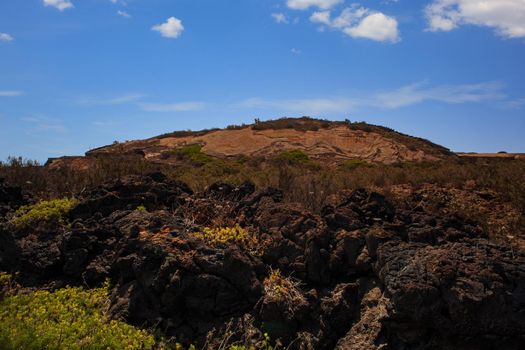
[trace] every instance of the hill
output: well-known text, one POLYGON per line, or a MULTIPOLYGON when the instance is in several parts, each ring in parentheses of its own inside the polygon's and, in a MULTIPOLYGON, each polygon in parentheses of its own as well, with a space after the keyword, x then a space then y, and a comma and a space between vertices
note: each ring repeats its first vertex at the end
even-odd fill
MULTIPOLYGON (((300 118, 284 118, 265 122, 258 121, 254 124, 228 127, 224 129, 214 129, 198 131, 178 131, 143 140, 139 140, 116 143, 86 152, 87 158, 97 158, 115 155, 139 155, 152 162, 170 164, 180 163, 182 153, 189 152, 188 146, 199 147, 193 151, 201 153, 207 156, 222 159, 250 158, 255 157, 266 159, 277 157, 283 152, 296 151, 303 153, 310 159, 325 163, 338 163, 348 160, 361 160, 372 163, 390 164, 404 162, 436 161, 453 155, 448 149, 423 139, 401 134, 391 129, 359 122, 354 123, 347 121, 330 121, 304 117, 300 118)), ((77 158, 60 158, 50 160, 49 165, 68 164, 81 166, 82 161, 77 158)))

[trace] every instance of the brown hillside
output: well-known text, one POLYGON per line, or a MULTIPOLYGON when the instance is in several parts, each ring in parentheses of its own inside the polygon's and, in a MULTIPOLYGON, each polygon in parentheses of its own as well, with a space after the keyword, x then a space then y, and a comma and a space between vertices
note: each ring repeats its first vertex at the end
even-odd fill
POLYGON ((166 134, 148 139, 118 143, 89 151, 86 155, 91 158, 114 154, 138 154, 151 161, 165 163, 176 163, 178 158, 173 156, 177 150, 188 145, 199 144, 204 154, 218 158, 257 157, 269 158, 290 150, 300 150, 310 158, 320 161, 331 162, 358 159, 370 162, 389 164, 403 162, 435 161, 452 155, 447 149, 422 139, 404 135, 387 128, 362 123, 334 122, 303 117, 304 118, 286 118, 249 125, 231 126, 225 129, 214 129, 195 132, 185 131, 166 134))

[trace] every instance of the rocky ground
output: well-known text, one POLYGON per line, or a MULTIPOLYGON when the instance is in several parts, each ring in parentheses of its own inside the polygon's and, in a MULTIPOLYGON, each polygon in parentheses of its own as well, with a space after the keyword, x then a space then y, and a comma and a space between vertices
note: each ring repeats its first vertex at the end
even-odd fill
POLYGON ((109 277, 114 287, 110 309, 112 316, 140 326, 156 326, 168 337, 174 336, 178 341, 215 350, 222 343, 242 339, 262 339, 262 332, 292 349, 522 349, 525 342, 525 251, 487 236, 478 223, 426 205, 423 192, 409 194, 393 204, 380 194, 361 190, 341 195, 317 215, 282 201, 284 195, 277 189, 256 190, 250 182, 239 186, 220 183, 210 186, 205 192, 194 194, 186 184, 170 181, 157 172, 145 177, 128 177, 79 195, 80 202, 69 214, 69 224, 45 224, 17 228, 10 221, 17 207, 32 202, 29 195, 0 181, 0 270, 19 273, 19 281, 24 287, 57 288, 67 284, 96 286, 109 277), (249 239, 221 243, 202 239, 204 228, 233 227, 237 224, 247 233, 249 239))

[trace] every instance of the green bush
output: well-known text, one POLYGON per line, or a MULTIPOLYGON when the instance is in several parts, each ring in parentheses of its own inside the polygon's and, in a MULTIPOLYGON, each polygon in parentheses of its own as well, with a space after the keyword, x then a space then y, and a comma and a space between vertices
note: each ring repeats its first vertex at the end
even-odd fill
POLYGON ((15 226, 20 227, 25 227, 40 222, 61 224, 65 224, 66 220, 66 216, 69 212, 78 202, 75 198, 65 198, 63 199, 58 199, 47 201, 42 201, 37 204, 28 206, 23 206, 18 209, 16 213, 16 217, 12 221, 15 226))
POLYGON ((213 246, 218 245, 225 245, 229 243, 233 243, 245 249, 256 248, 258 245, 258 241, 256 237, 252 235, 238 224, 232 227, 222 227, 210 228, 206 227, 200 232, 195 233, 195 236, 200 239, 213 246))
POLYGON ((195 163, 200 164, 205 164, 211 161, 212 159, 211 157, 202 152, 202 146, 199 144, 190 144, 192 145, 187 145, 181 148, 173 150, 172 153, 181 159, 187 159, 195 163))
POLYGON ((104 287, 90 290, 69 287, 52 292, 46 291, 38 291, 28 294, 20 294, 6 297, 0 301, 0 348, 5 350, 18 349, 81 349, 85 350, 94 349, 152 349, 157 345, 154 336, 143 330, 137 329, 120 321, 109 320, 105 313, 108 301, 109 287, 107 283, 104 287))
POLYGON ((310 160, 307 154, 300 150, 286 150, 288 151, 284 151, 275 157, 275 160, 280 161, 284 161, 291 164, 306 163, 308 163, 310 160))

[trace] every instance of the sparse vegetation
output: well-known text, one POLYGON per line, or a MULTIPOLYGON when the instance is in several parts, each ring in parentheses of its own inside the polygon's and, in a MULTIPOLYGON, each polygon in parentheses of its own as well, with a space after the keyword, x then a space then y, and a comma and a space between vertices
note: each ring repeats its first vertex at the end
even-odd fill
POLYGON ((289 277, 284 277, 280 271, 281 270, 272 270, 269 275, 264 281, 264 285, 265 293, 269 298, 282 301, 295 302, 304 298, 298 289, 300 285, 289 277))
POLYGON ((224 245, 229 243, 233 243, 244 249, 250 249, 257 248, 258 242, 257 238, 249 233, 246 229, 242 228, 239 224, 234 225, 236 226, 230 227, 204 228, 201 232, 195 233, 195 236, 200 239, 211 245, 224 245))
POLYGON ((286 150, 288 151, 284 151, 278 155, 274 158, 275 160, 285 162, 289 164, 295 164, 306 163, 310 161, 309 157, 306 153, 300 150, 286 150))
POLYGON ((172 153, 180 159, 184 159, 189 160, 196 164, 203 165, 210 162, 212 159, 211 157, 202 152, 202 146, 198 144, 190 144, 192 145, 187 145, 181 148, 173 150, 172 153))
POLYGON ((340 167, 346 170, 353 170, 357 168, 362 166, 371 167, 374 165, 362 159, 350 159, 352 160, 348 160, 341 162, 340 167))
POLYGON ((147 212, 147 210, 145 206, 143 205, 139 205, 138 207, 137 205, 136 211, 139 212, 147 212))
POLYGON ((317 131, 320 129, 325 129, 330 127, 333 122, 326 120, 318 119, 307 117, 303 117, 299 118, 282 118, 274 120, 260 121, 251 127, 258 131, 267 130, 292 129, 305 132, 308 131, 317 131))
MULTIPOLYGON (((263 282, 265 297, 265 301, 269 303, 275 303, 278 307, 280 311, 286 314, 290 317, 293 318, 298 305, 303 305, 306 303, 306 299, 300 291, 300 282, 290 277, 286 277, 281 274, 280 270, 271 270, 270 274, 263 282)), ((279 333, 279 326, 271 323, 262 326, 272 333, 276 331, 279 333)))
POLYGON ((78 202, 75 198, 64 198, 62 199, 57 199, 46 201, 42 201, 37 204, 28 206, 23 206, 17 210, 16 215, 12 222, 16 227, 25 227, 39 222, 43 222, 51 224, 57 224, 62 225, 66 223, 66 216, 69 212, 78 202))
POLYGON ((155 171, 161 171, 171 178, 185 182, 195 191, 201 191, 207 186, 218 181, 240 184, 246 181, 251 181, 259 188, 270 186, 283 189, 285 193, 285 200, 301 203, 306 207, 316 212, 320 210, 326 198, 345 189, 351 190, 360 187, 377 187, 386 188, 393 185, 408 184, 416 187, 426 183, 446 186, 461 187, 468 181, 475 183, 477 188, 485 188, 494 190, 511 203, 525 215, 525 159, 480 159, 476 158, 464 159, 452 159, 438 162, 426 163, 375 164, 371 167, 364 164, 337 167, 311 166, 307 163, 288 164, 284 162, 269 162, 250 160, 243 162, 232 160, 214 160, 202 166, 194 166, 186 163, 176 167, 149 163, 138 157, 121 159, 117 157, 113 159, 96 159, 92 169, 84 171, 69 169, 56 170, 30 164, 14 165, 3 164, 0 168, 0 177, 5 177, 9 183, 20 186, 43 199, 70 197, 86 189, 125 175, 142 175, 155 171))
POLYGON ((23 349, 125 349, 131 350, 138 349, 153 349, 157 343, 153 335, 146 331, 137 329, 120 321, 109 320, 105 313, 108 302, 109 285, 105 283, 103 287, 89 290, 69 287, 52 292, 41 290, 27 294, 19 294, 6 297, 0 301, 0 348, 8 350, 23 349))

